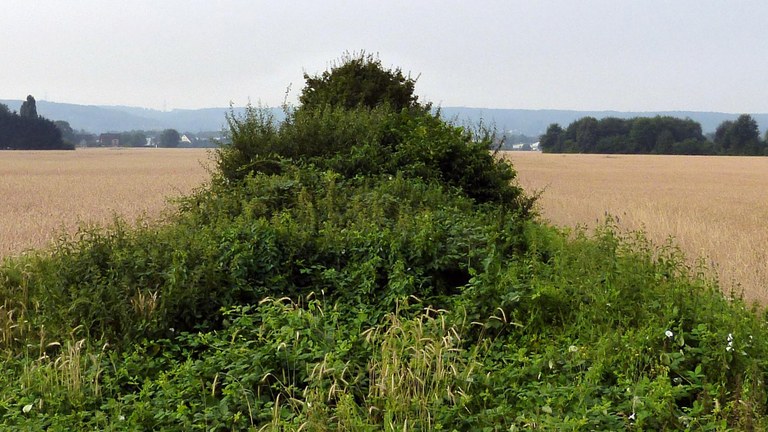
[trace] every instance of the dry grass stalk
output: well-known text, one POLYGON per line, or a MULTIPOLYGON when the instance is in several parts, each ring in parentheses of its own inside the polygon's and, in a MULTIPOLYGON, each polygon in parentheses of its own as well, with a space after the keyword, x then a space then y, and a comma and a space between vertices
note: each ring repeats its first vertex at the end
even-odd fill
POLYGON ((137 315, 147 320, 150 319, 157 307, 158 303, 158 291, 148 292, 138 291, 131 299, 131 303, 137 315))

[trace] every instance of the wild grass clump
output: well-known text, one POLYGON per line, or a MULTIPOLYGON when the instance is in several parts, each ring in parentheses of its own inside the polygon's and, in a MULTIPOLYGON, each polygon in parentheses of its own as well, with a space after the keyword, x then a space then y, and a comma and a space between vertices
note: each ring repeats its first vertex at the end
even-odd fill
POLYGON ((314 113, 327 127, 310 140, 339 146, 327 152, 286 154, 242 149, 279 149, 313 130, 283 125, 265 132, 263 120, 245 117, 233 132, 248 131, 220 154, 221 176, 209 187, 183 200, 167 224, 83 230, 75 240, 62 240, 52 250, 29 254, 0 265, 0 339, 4 373, 0 375, 0 414, 4 427, 16 430, 318 430, 608 430, 765 429, 768 336, 764 320, 740 299, 725 298, 705 269, 690 268, 674 244, 653 245, 640 234, 622 234, 611 224, 592 232, 559 230, 532 218, 528 200, 516 186, 493 185, 509 167, 486 163, 464 132, 433 117, 368 107, 344 108, 324 106, 314 113), (396 127, 370 130, 354 125, 355 117, 364 124, 397 116, 396 127), (370 169, 359 168, 370 160, 357 154, 387 154, 370 169), (466 156, 463 167, 448 163, 466 156))

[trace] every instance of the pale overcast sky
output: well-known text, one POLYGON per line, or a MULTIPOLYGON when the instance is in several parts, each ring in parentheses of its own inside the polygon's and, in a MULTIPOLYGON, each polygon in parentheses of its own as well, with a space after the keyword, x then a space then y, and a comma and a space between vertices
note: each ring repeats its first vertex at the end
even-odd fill
POLYGON ((38 99, 82 104, 129 105, 163 109, 242 105, 249 100, 273 106, 282 103, 287 86, 292 83, 290 101, 294 101, 303 84, 302 72, 319 73, 345 51, 378 52, 383 63, 420 76, 416 89, 421 98, 443 106, 503 108, 651 111, 656 110, 689 110, 746 113, 768 112, 768 1, 740 1, 688 0, 436 1, 395 1, 119 0, 14 0, 4 3, 0 19, 0 99, 22 99, 31 93, 38 99))

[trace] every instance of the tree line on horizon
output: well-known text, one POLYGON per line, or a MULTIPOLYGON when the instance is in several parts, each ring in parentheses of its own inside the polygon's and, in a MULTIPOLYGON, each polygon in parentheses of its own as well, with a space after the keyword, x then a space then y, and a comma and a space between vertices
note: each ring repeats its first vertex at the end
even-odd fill
MULTIPOLYGON (((149 131, 137 130, 109 133, 98 136, 82 130, 77 131, 72 128, 69 122, 60 120, 52 121, 38 114, 35 98, 29 94, 17 113, 11 110, 6 104, 0 103, 0 150, 73 150, 79 142, 99 146, 104 144, 101 140, 104 135, 117 138, 119 145, 125 147, 142 147, 147 145, 148 137, 156 140, 159 147, 178 147, 181 141, 181 134, 175 129, 165 129, 161 131, 149 131)), ((210 143, 210 139, 205 140, 210 143)))
POLYGON ((708 136, 702 133, 701 124, 689 118, 683 119, 669 116, 639 117, 627 119, 608 117, 599 120, 593 117, 584 117, 573 122, 564 129, 558 124, 551 124, 540 138, 540 149, 546 153, 594 153, 700 155, 768 155, 768 132, 764 140, 760 138, 757 122, 749 114, 742 114, 734 121, 728 120, 721 123, 714 134, 708 136))
POLYGON ((7 105, 0 104, 0 149, 17 150, 52 150, 73 149, 72 144, 63 140, 61 131, 54 122, 37 114, 36 101, 30 94, 22 104, 18 113, 11 111, 7 105))

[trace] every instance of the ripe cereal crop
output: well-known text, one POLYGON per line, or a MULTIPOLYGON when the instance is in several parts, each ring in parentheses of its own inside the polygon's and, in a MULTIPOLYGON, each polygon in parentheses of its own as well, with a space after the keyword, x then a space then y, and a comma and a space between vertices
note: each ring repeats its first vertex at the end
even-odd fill
POLYGON ((64 232, 73 235, 82 224, 108 225, 116 215, 130 222, 143 218, 151 220, 159 218, 168 206, 168 199, 186 194, 208 181, 209 174, 205 166, 209 160, 207 151, 200 149, 158 149, 95 148, 72 151, 0 151, 0 254, 0 258, 21 253, 32 248, 43 248, 64 232))
POLYGON ((611 216, 622 230, 643 230, 652 241, 660 245, 671 236, 692 263, 701 258, 715 271, 724 290, 744 295, 745 299, 768 303, 768 172, 768 157, 625 155, 547 154, 532 152, 507 152, 504 156, 514 163, 520 184, 529 192, 539 190, 543 192, 539 201, 540 211, 544 218, 557 225, 594 227, 611 216))

